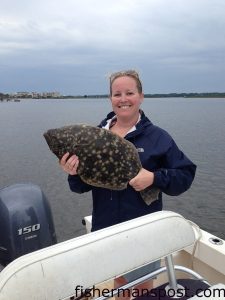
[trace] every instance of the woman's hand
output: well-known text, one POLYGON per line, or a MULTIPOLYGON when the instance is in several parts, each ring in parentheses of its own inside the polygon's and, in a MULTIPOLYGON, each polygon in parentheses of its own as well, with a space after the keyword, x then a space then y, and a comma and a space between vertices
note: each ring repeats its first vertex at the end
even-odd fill
POLYGON ((154 173, 147 170, 143 168, 142 168, 136 176, 130 180, 129 184, 137 191, 139 191, 143 190, 147 187, 152 185, 154 181, 154 173))
POLYGON ((68 160, 69 154, 70 153, 66 153, 59 162, 60 164, 60 165, 64 171, 71 175, 76 175, 77 173, 77 169, 79 162, 79 160, 77 156, 76 155, 72 155, 68 160))

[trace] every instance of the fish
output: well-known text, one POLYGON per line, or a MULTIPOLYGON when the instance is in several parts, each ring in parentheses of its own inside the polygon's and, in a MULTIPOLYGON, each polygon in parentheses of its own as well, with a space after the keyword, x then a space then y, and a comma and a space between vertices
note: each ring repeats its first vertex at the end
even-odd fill
MULTIPOLYGON (((79 159, 79 164, 77 169, 77 173, 84 182, 90 185, 115 190, 121 190, 126 189, 130 180, 138 174, 142 167, 138 152, 134 145, 132 143, 116 134, 106 129, 84 124, 75 124, 47 130, 43 135, 50 149, 57 157, 60 160, 65 153, 69 152, 71 157, 75 153, 79 159)), ((149 187, 139 192, 147 205, 150 205, 153 201, 157 200, 160 190, 155 187, 149 187)))

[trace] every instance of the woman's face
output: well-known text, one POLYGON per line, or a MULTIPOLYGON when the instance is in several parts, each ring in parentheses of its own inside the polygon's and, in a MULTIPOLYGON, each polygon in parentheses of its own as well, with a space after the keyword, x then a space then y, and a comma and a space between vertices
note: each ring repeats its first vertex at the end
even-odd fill
POLYGON ((137 84, 135 80, 131 77, 127 76, 123 76, 115 79, 112 84, 112 93, 111 97, 112 107, 117 117, 130 118, 136 118, 139 114, 139 109, 144 97, 144 95, 143 94, 138 92, 137 84))

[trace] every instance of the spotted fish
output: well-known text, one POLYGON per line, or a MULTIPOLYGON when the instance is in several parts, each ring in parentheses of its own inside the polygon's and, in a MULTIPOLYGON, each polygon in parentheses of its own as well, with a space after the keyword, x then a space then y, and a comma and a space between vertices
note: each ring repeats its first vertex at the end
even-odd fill
MULTIPOLYGON (((122 190, 126 188, 129 181, 136 176, 142 167, 137 150, 133 144, 108 130, 101 128, 83 124, 78 124, 54 129, 50 129, 43 134, 51 151, 60 159, 68 151, 71 155, 76 154, 79 158, 79 165, 77 171, 78 174, 84 182, 97 187, 101 187, 113 190, 122 190)), ((144 201, 149 205, 152 202, 158 198, 159 190, 158 188, 150 187, 140 192, 144 201)))

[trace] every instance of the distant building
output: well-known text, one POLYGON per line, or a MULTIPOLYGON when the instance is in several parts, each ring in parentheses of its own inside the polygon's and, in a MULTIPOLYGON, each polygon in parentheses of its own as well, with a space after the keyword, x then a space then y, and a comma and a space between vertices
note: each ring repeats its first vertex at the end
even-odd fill
POLYGON ((32 98, 33 96, 34 95, 30 92, 18 92, 14 94, 14 97, 21 98, 32 98))
POLYGON ((42 93, 42 97, 45 98, 59 98, 60 97, 60 93, 58 92, 44 92, 46 93, 42 93))
POLYGON ((59 92, 45 92, 41 93, 33 92, 19 92, 9 95, 14 98, 31 98, 35 99, 48 98, 60 98, 60 96, 61 96, 59 92))

